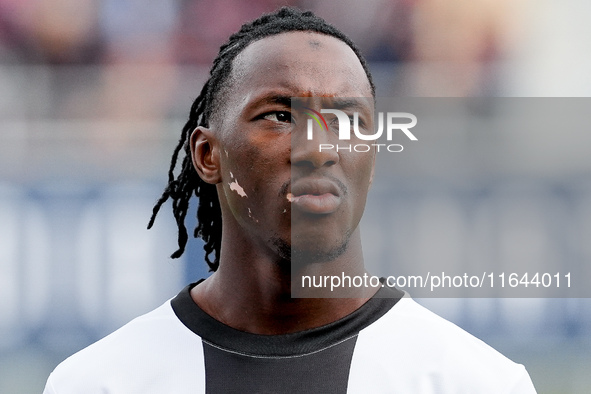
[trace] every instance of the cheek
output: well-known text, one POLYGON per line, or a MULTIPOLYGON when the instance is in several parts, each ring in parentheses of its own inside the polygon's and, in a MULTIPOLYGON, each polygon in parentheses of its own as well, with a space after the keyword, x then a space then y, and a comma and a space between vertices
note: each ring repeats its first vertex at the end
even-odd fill
POLYGON ((350 175, 352 179, 356 179, 356 183, 363 183, 368 184, 371 182, 373 166, 374 162, 374 155, 370 152, 359 153, 355 154, 349 162, 348 170, 350 175))
POLYGON ((245 129, 240 133, 236 133, 223 141, 223 147, 221 151, 221 165, 224 194, 234 214, 254 221, 260 220, 272 210, 278 199, 282 184, 289 180, 290 174, 289 158, 290 140, 289 136, 282 138, 252 129, 245 129))
POLYGON ((223 190, 230 209, 236 217, 245 220, 258 223, 260 218, 261 210, 261 205, 264 205, 264 188, 270 167, 261 156, 259 149, 251 148, 238 150, 230 149, 226 149, 223 153, 224 157, 222 168, 223 190))
POLYGON ((232 160, 232 154, 228 153, 228 159, 222 167, 222 171, 223 187, 226 195, 229 201, 240 202, 244 202, 252 198, 252 183, 251 185, 252 178, 247 176, 248 172, 244 168, 238 164, 240 161, 238 157, 234 158, 239 160, 232 160))
POLYGON ((355 202, 356 208, 361 210, 364 208, 366 199, 372 182, 373 156, 366 156, 364 155, 351 162, 351 166, 349 166, 348 171, 350 183, 354 188, 353 194, 355 195, 355 202))

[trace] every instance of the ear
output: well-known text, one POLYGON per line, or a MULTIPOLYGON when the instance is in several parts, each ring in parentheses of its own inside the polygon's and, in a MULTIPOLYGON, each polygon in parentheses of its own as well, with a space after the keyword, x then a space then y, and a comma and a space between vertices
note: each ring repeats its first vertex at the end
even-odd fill
POLYGON ((190 139, 190 146, 193 164, 200 178, 207 183, 214 184, 221 182, 221 176, 219 154, 219 143, 213 132, 207 128, 199 126, 192 133, 190 139))

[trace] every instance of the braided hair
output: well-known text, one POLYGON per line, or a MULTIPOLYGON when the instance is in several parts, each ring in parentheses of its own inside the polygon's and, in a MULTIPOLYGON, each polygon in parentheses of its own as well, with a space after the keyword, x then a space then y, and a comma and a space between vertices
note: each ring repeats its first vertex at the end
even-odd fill
POLYGON ((172 202, 173 212, 178 228, 178 249, 170 257, 177 258, 183 254, 188 238, 187 230, 184 222, 189 206, 189 202, 193 194, 199 199, 197 214, 198 223, 194 231, 194 237, 201 237, 204 241, 205 259, 211 272, 217 270, 219 263, 222 229, 222 218, 216 186, 202 181, 193 167, 189 139, 192 132, 199 126, 208 127, 211 117, 215 115, 223 99, 224 89, 228 85, 233 61, 240 52, 253 42, 269 36, 292 31, 310 31, 332 36, 346 43, 358 57, 367 75, 372 92, 375 94, 375 88, 366 62, 356 45, 340 31, 309 11, 304 12, 294 8, 284 7, 273 13, 266 14, 251 22, 244 24, 238 32, 230 36, 229 41, 222 45, 210 71, 210 76, 192 105, 189 118, 182 130, 179 141, 173 152, 168 173, 168 183, 154 207, 153 212, 148 225, 148 229, 152 227, 155 219, 162 205, 170 198, 172 202), (174 172, 182 150, 183 155, 180 173, 175 176, 174 172), (214 258, 209 257, 214 253, 214 258))

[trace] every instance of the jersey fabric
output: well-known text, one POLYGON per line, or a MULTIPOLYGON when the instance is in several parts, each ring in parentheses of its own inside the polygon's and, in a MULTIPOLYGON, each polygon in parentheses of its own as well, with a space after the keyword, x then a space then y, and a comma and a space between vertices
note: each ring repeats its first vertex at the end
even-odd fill
POLYGON ((524 367, 511 361, 484 343, 453 324, 429 311, 398 290, 383 288, 359 309, 342 319, 322 327, 285 335, 257 335, 236 330, 212 318, 194 303, 189 294, 194 284, 188 286, 174 298, 155 310, 132 321, 113 333, 62 362, 51 374, 46 385, 44 394, 187 393, 473 393, 536 393, 524 367))

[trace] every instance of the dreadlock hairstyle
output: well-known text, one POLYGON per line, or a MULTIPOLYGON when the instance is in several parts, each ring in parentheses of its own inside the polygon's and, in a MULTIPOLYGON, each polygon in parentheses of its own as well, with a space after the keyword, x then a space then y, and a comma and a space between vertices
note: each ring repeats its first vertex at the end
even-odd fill
POLYGON ((375 88, 366 62, 356 45, 340 31, 309 11, 304 12, 294 8, 284 7, 273 13, 266 14, 251 22, 243 25, 238 32, 230 36, 229 41, 222 45, 210 71, 210 76, 192 105, 189 118, 182 130, 178 144, 174 149, 168 173, 168 183, 159 199, 155 205, 147 229, 152 227, 155 219, 162 205, 170 198, 172 202, 173 212, 178 228, 178 249, 170 257, 177 258, 183 254, 188 240, 188 234, 184 222, 189 206, 189 202, 193 194, 199 199, 197 214, 198 223, 194 231, 194 237, 200 237, 204 240, 205 259, 211 271, 216 271, 219 265, 222 229, 222 218, 216 186, 202 181, 193 166, 189 141, 190 134, 199 126, 208 127, 210 119, 218 108, 223 95, 223 88, 228 82, 232 69, 232 64, 237 55, 251 43, 266 37, 292 31, 309 31, 332 36, 344 42, 352 49, 359 59, 369 80, 371 91, 375 96, 375 88), (181 151, 183 155, 180 174, 174 174, 181 151), (213 262, 209 256, 215 252, 213 262))

